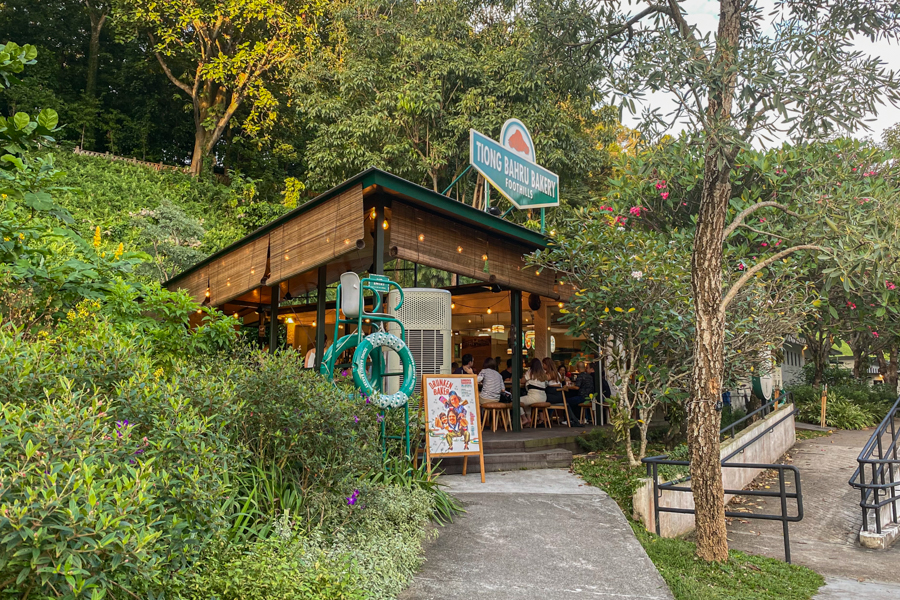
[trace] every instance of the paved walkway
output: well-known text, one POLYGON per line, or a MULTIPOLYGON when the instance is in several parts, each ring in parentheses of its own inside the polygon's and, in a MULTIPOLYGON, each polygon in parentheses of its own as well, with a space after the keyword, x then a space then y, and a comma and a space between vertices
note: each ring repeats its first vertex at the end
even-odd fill
POLYGON ((426 548, 426 564, 409 589, 400 596, 401 600, 558 600, 570 598, 618 598, 671 600, 672 594, 637 540, 618 506, 601 490, 589 486, 565 470, 521 470, 487 474, 487 483, 481 484, 478 475, 442 477, 452 494, 463 502, 467 512, 442 529, 439 537, 426 548))
MULTIPOLYGON (((822 599, 864 597, 871 600, 886 598, 900 599, 900 548, 883 551, 868 550, 858 545, 857 538, 862 521, 859 505, 859 492, 847 484, 857 465, 856 458, 872 433, 872 429, 861 431, 837 431, 831 435, 798 442, 783 460, 800 468, 805 515, 803 521, 790 524, 791 548, 793 563, 807 566, 826 576, 827 584, 817 597, 822 599)), ((729 525, 729 538, 733 549, 784 559, 783 541, 780 522, 732 519, 729 525)), ((754 512, 779 513, 779 500, 745 497, 733 505, 754 512)), ((764 474, 756 483, 777 490, 777 476, 769 473, 769 480, 764 474)), ((793 513, 793 503, 789 503, 789 510, 793 513)))

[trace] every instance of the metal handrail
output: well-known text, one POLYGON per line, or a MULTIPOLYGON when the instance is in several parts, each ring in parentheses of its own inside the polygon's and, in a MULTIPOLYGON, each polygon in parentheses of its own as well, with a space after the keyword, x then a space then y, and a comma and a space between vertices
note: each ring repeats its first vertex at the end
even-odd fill
POLYGON ((758 409, 750 413, 726 427, 720 430, 720 440, 726 439, 726 432, 731 431, 731 438, 734 438, 736 434, 735 430, 737 426, 751 419, 757 415, 766 416, 773 410, 777 409, 780 403, 788 404, 792 402, 792 393, 785 390, 784 395, 765 404, 758 409))
MULTIPOLYGON (((725 511, 725 516, 738 518, 781 521, 783 530, 785 561, 791 563, 789 523, 802 521, 804 515, 800 475, 799 469, 793 465, 748 463, 728 463, 728 461, 767 434, 772 433, 777 425, 799 413, 798 408, 794 409, 737 448, 719 462, 724 468, 742 468, 778 471, 779 481, 779 488, 778 492, 755 490, 723 490, 726 495, 733 495, 780 498, 780 510, 779 514, 759 513, 745 513, 725 511), (794 492, 787 492, 785 477, 785 471, 791 471, 794 475, 794 492), (795 515, 788 514, 787 500, 796 500, 797 510, 795 515)), ((690 480, 690 475, 670 481, 659 483, 658 465, 691 466, 689 461, 669 460, 666 455, 646 457, 641 461, 646 464, 648 476, 653 482, 654 516, 656 534, 660 534, 660 512, 684 514, 695 514, 695 509, 660 507, 659 499, 664 491, 681 492, 692 492, 692 488, 677 485, 690 480)), ((734 427, 764 410, 776 409, 780 399, 772 401, 738 421, 720 431, 720 436, 730 429, 734 438, 734 427)))
MULTIPOLYGON (((857 458, 858 465, 847 484, 860 490, 861 498, 859 505, 862 513, 863 529, 868 532, 870 525, 870 517, 874 517, 876 533, 881 534, 883 526, 881 508, 891 504, 891 522, 898 523, 898 502, 900 498, 896 488, 900 486, 900 482, 895 476, 895 465, 900 466, 900 458, 898 458, 898 432, 895 421, 900 411, 900 397, 895 403, 873 433, 857 458), (884 449, 883 437, 888 431, 890 427, 890 444, 884 449), (866 466, 871 466, 870 477, 866 477, 866 466), (885 499, 879 501, 879 496, 883 492, 885 499), (877 449, 877 458, 873 457, 877 449), (887 471, 887 481, 884 479, 887 471), (875 501, 869 501, 871 496, 875 501)), ((900 476, 900 469, 898 467, 896 475, 900 476)))

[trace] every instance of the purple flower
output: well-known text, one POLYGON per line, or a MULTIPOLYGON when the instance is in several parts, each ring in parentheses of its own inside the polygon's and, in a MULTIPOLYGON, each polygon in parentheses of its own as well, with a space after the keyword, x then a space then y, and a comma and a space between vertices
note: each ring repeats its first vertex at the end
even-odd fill
POLYGON ((382 423, 384 420, 384 416, 383 414, 379 414, 378 416, 377 414, 377 421, 378 423, 382 423))
POLYGON ((359 494, 360 493, 358 489, 355 489, 351 495, 351 496, 346 498, 348 506, 353 506, 356 504, 359 494))
POLYGON ((354 416, 354 420, 357 424, 359 423, 359 419, 358 416, 354 416))
POLYGON ((133 453, 136 455, 143 454, 145 451, 145 449, 143 448, 139 448, 133 453))

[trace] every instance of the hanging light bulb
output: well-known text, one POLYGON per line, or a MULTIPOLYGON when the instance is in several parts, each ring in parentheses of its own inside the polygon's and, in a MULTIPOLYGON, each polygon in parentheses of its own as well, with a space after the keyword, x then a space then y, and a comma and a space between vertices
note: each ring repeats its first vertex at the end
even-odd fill
POLYGON ((487 309, 487 314, 492 314, 492 309, 490 308, 487 309))

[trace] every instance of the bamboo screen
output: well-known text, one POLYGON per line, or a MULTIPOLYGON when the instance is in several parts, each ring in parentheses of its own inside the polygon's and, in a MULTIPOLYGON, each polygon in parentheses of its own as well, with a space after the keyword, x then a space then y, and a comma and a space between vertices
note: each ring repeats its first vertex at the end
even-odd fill
POLYGON ((557 297, 554 290, 555 274, 546 270, 539 272, 534 268, 526 266, 524 258, 532 249, 499 237, 494 237, 473 227, 461 224, 426 211, 395 201, 393 207, 391 242, 392 246, 391 254, 395 257, 481 280, 502 284, 514 288, 548 297, 557 297))
POLYGON ((168 289, 186 289, 196 301, 203 302, 209 289, 211 305, 218 306, 260 287, 268 262, 270 271, 268 285, 280 282, 294 275, 310 270, 348 252, 358 251, 356 241, 364 239, 364 217, 362 187, 357 185, 254 240, 245 243, 223 256, 195 271, 170 283, 168 289))
POLYGON ((323 264, 338 256, 357 249, 356 241, 364 238, 364 212, 362 186, 357 185, 270 232, 270 285, 323 264))
POLYGON ((168 286, 170 290, 182 289, 186 290, 194 300, 199 303, 204 301, 206 292, 210 285, 209 266, 206 266, 191 273, 168 286))
POLYGON ((233 299, 259 286, 265 272, 268 255, 269 242, 268 236, 264 236, 238 248, 216 260, 207 267, 210 271, 210 300, 213 305, 220 306, 229 300, 233 299))

